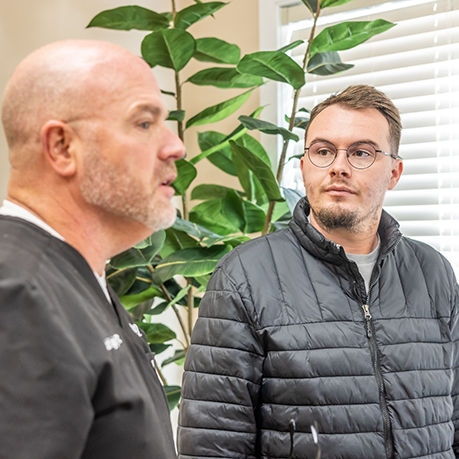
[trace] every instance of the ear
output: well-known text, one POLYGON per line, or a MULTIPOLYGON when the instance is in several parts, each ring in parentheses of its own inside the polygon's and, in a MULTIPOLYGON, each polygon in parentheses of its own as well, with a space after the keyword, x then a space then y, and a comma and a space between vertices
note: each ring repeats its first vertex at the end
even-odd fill
POLYGON ((57 174, 63 177, 70 177, 76 173, 76 160, 74 152, 74 147, 76 139, 76 135, 72 128, 67 124, 61 121, 55 120, 49 120, 42 126, 41 133, 41 140, 43 153, 47 162, 57 174))
POLYGON ((397 184, 401 176, 403 169, 403 162, 399 159, 397 159, 393 161, 390 180, 388 190, 392 190, 397 184))

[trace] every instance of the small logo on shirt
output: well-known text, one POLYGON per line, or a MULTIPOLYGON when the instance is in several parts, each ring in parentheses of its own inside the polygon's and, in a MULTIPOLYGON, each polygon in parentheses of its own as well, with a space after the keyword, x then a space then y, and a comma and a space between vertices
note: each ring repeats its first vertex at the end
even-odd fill
POLYGON ((123 342, 119 334, 115 334, 111 336, 104 339, 104 344, 105 346, 108 351, 115 350, 119 349, 121 345, 123 342))
POLYGON ((133 332, 140 337, 142 337, 143 336, 139 328, 136 324, 130 323, 129 324, 129 325, 133 332))

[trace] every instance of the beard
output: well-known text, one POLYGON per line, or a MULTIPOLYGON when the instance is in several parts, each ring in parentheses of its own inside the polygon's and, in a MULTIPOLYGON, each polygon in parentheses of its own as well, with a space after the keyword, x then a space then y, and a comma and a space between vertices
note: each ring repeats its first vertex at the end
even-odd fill
MULTIPOLYGON (((147 190, 138 179, 124 170, 120 170, 110 163, 103 159, 97 151, 86 153, 83 159, 85 172, 82 178, 80 188, 83 197, 87 203, 99 207, 116 216, 134 220, 155 231, 168 228, 174 224, 176 217, 176 210, 170 200, 155 198, 156 192, 161 181, 152 178, 151 191, 147 190)), ((167 171, 155 175, 163 177, 167 171)))
POLYGON ((317 222, 326 229, 330 231, 331 230, 343 229, 353 233, 359 233, 359 227, 361 223, 361 219, 357 211, 347 211, 338 205, 329 208, 321 208, 316 212, 311 206, 311 210, 317 222))

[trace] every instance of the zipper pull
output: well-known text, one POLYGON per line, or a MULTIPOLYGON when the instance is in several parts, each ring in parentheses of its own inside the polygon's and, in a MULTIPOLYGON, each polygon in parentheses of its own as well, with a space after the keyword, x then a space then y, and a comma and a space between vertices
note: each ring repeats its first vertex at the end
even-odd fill
POLYGON ((367 337, 370 338, 372 337, 371 322, 370 322, 372 317, 369 310, 369 306, 366 304, 365 304, 361 306, 363 308, 366 325, 366 327, 367 337))

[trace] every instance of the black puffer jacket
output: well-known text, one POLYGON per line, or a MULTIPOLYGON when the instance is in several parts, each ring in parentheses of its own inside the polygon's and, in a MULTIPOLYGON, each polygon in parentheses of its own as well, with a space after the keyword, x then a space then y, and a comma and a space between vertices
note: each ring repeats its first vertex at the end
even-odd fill
POLYGON ((289 228, 254 240, 234 250, 220 262, 208 286, 185 365, 178 445, 180 458, 287 458, 290 446, 288 427, 292 418, 296 423, 294 458, 315 458, 310 429, 312 421, 318 421, 321 431, 322 459, 409 459, 413 458, 434 459, 459 457, 458 404, 459 327, 457 320, 458 290, 452 269, 442 256, 427 245, 402 237, 394 220, 384 211, 380 222, 381 254, 373 272, 369 299, 356 265, 347 259, 342 248, 327 240, 307 222, 308 204, 304 199, 298 205, 289 228), (364 304, 369 304, 369 316, 364 313, 364 304))

